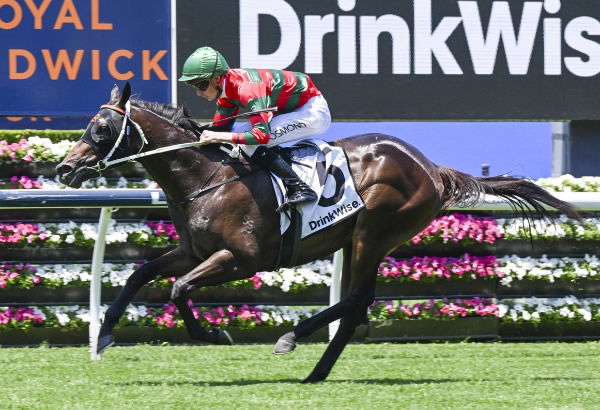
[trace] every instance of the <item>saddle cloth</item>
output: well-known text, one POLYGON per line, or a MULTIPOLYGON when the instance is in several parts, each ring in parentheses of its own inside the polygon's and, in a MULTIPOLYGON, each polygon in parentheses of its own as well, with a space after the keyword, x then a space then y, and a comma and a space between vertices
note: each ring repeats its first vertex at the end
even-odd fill
MULTIPOLYGON (((321 140, 315 139, 307 139, 284 149, 284 156, 290 157, 292 167, 299 177, 315 191, 318 196, 317 202, 307 203, 297 207, 302 217, 302 227, 301 238, 307 237, 352 215, 365 206, 356 189, 348 167, 346 155, 341 148, 332 146, 321 140)), ((285 188, 281 179, 271 173, 272 181, 278 201, 278 206, 284 202, 285 188)), ((288 214, 282 211, 280 223, 281 233, 285 233, 290 225, 290 219, 288 214)))

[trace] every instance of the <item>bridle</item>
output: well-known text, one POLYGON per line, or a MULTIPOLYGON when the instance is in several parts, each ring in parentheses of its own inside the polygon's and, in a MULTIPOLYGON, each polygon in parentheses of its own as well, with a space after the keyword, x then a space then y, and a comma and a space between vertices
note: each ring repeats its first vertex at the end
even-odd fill
POLYGON ((137 122, 134 121, 131 117, 131 106, 130 101, 127 101, 125 105, 125 111, 118 106, 106 104, 101 106, 100 109, 110 109, 124 116, 120 132, 113 146, 107 154, 93 166, 87 166, 86 168, 91 169, 100 174, 110 166, 135 159, 134 157, 140 155, 143 148, 148 142, 143 131, 137 122), (129 122, 133 124, 138 132, 141 140, 141 145, 137 154, 116 159, 110 160, 113 155, 120 145, 125 135, 129 138, 130 134, 130 129, 129 122))

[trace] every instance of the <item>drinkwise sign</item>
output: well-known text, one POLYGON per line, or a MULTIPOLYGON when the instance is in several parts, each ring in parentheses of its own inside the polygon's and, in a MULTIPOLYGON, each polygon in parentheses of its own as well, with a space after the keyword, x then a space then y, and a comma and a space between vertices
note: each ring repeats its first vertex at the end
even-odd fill
MULTIPOLYGON (((521 120, 600 119, 600 2, 587 0, 500 1, 482 0, 221 0, 210 2, 178 1, 178 72, 189 54, 197 47, 210 45, 222 51, 232 67, 289 69, 308 73, 327 97, 334 119, 473 120, 480 119, 521 120)), ((196 116, 211 117, 215 104, 199 100, 192 89, 179 85, 178 101, 188 105, 196 116)))
POLYGON ((152 101, 171 102, 171 33, 170 0, 0 0, 0 116, 51 115, 90 116, 108 99, 113 83, 122 86, 127 80, 132 83, 133 90, 141 98, 152 101))

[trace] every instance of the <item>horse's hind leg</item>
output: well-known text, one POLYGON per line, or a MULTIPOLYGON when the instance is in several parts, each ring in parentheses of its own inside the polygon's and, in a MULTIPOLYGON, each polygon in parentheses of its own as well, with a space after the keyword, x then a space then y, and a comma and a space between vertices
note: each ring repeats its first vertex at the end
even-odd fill
POLYGON ((303 382, 310 383, 324 380, 328 375, 347 344, 350 340, 357 326, 365 319, 368 308, 374 301, 377 272, 379 264, 384 255, 381 250, 373 249, 368 251, 362 242, 358 240, 358 246, 355 246, 350 281, 350 292, 344 299, 346 310, 340 321, 340 325, 334 337, 320 360, 311 373, 303 382))
POLYGON ((357 223, 353 242, 351 259, 349 292, 340 302, 309 319, 300 323, 291 334, 283 335, 288 337, 287 344, 295 343, 296 338, 305 337, 326 324, 338 318, 342 317, 339 329, 318 364, 304 382, 317 382, 325 379, 353 334, 355 329, 365 317, 368 308, 374 300, 378 266, 387 252, 416 234, 432 219, 434 215, 424 215, 419 206, 425 206, 425 201, 418 204, 384 215, 366 212, 361 214, 357 223), (386 221, 383 227, 381 221, 386 221))
POLYGON ((231 338, 227 332, 219 328, 207 329, 202 326, 195 317, 187 302, 189 292, 199 287, 206 286, 216 286, 234 280, 249 276, 245 272, 237 262, 233 254, 227 250, 223 250, 214 253, 207 259, 184 276, 180 277, 173 286, 171 298, 177 307, 185 323, 190 337, 197 339, 203 339, 215 344, 232 344, 233 342, 231 338))
POLYGON ((105 313, 104 319, 99 333, 97 352, 100 353, 114 343, 112 334, 112 330, 135 295, 142 286, 159 277, 168 276, 178 276, 188 271, 194 266, 198 265, 198 261, 185 255, 184 256, 179 247, 151 261, 144 264, 131 274, 124 287, 105 313))

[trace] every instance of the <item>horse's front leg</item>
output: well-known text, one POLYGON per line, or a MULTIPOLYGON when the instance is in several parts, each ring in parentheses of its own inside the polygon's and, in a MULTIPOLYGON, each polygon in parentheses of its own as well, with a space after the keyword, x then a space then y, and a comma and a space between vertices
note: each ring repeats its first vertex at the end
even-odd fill
POLYGON ((100 353, 107 348, 114 344, 114 339, 112 333, 114 327, 118 322, 123 313, 141 287, 154 279, 161 277, 174 276, 180 276, 191 269, 199 263, 198 259, 186 255, 179 247, 151 261, 144 264, 132 273, 129 277, 124 287, 106 312, 99 334, 97 352, 100 353))
POLYGON ((216 286, 234 280, 250 276, 240 266, 232 252, 225 250, 216 252, 190 272, 177 280, 173 286, 171 298, 177 307, 186 325, 190 337, 197 339, 203 339, 216 344, 232 344, 233 342, 231 338, 227 332, 219 328, 209 329, 204 328, 195 317, 188 303, 188 294, 193 290, 199 287, 206 286, 216 286))

